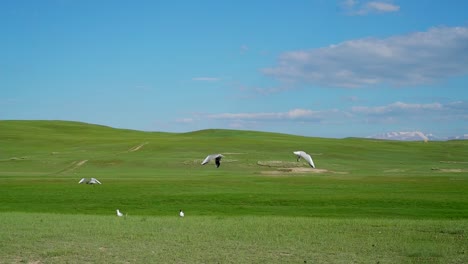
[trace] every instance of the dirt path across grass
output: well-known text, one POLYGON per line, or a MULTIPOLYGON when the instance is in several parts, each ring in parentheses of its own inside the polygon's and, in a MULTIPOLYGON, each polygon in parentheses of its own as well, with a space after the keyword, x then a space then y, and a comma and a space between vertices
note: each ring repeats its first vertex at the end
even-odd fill
POLYGON ((143 143, 139 145, 133 147, 128 150, 128 152, 133 152, 137 151, 143 147, 144 145, 148 144, 148 142, 144 142, 146 143, 143 143))
POLYGON ((56 173, 67 173, 73 171, 77 169, 83 165, 87 162, 89 161, 87 160, 83 160, 79 161, 75 161, 71 163, 71 165, 62 170, 56 173))
POLYGON ((457 173, 468 172, 468 169, 452 168, 454 169, 432 169, 434 170, 442 172, 448 172, 457 173))

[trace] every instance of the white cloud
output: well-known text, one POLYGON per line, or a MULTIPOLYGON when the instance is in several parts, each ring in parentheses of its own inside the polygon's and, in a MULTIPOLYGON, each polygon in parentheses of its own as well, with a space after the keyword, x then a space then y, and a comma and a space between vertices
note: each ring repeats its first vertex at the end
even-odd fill
POLYGON ((345 0, 341 2, 341 5, 346 8, 350 8, 354 7, 357 3, 357 1, 355 0, 345 0))
POLYGON ((306 109, 301 109, 293 109, 289 111, 285 112, 268 112, 246 113, 225 113, 208 115, 207 117, 211 119, 239 120, 261 120, 265 121, 270 120, 304 120, 317 121, 322 120, 324 112, 320 111, 314 111, 306 109))
POLYGON ((362 2, 354 0, 345 0, 340 3, 341 7, 350 15, 365 15, 375 13, 383 13, 396 12, 400 10, 400 6, 394 4, 390 1, 362 1, 362 2))
POLYGON ((283 122, 302 124, 309 123, 329 123, 342 122, 345 118, 349 117, 349 113, 336 109, 329 109, 316 111, 308 109, 297 108, 284 112, 259 112, 237 113, 229 113, 211 114, 206 116, 207 119, 228 122, 232 124, 243 125, 248 124, 251 128, 253 123, 257 127, 261 127, 261 124, 265 124, 265 122, 273 122, 279 124, 283 122))
POLYGON ((384 131, 429 131, 439 136, 448 136, 466 133, 468 121, 468 101, 434 102, 427 103, 415 102, 404 102, 398 101, 387 104, 370 106, 360 99, 361 106, 345 107, 341 109, 321 108, 316 109, 294 108, 287 111, 269 112, 265 111, 253 112, 192 113, 185 117, 177 120, 178 124, 198 128, 220 128, 243 129, 298 134, 303 135, 333 137, 360 136, 366 136, 384 131))
POLYGON ((468 74, 468 27, 436 27, 424 32, 420 32, 383 39, 369 38, 346 41, 338 44, 316 49, 285 52, 279 57, 278 64, 274 67, 262 69, 263 73, 284 81, 309 83, 327 86, 350 88, 373 86, 381 84, 400 85, 416 85, 430 83, 454 76, 468 74))
POLYGON ((400 7, 396 5, 389 3, 383 2, 373 1, 371 2, 370 2, 365 5, 365 9, 372 10, 370 11, 385 12, 394 12, 399 11, 400 7))
POLYGON ((194 116, 177 120, 177 122, 184 123, 202 122, 202 120, 209 122, 221 122, 232 128, 239 128, 246 127, 255 128, 261 130, 264 125, 273 123, 283 126, 292 126, 299 124, 342 125, 347 126, 351 124, 425 124, 436 128, 442 124, 441 122, 456 122, 468 120, 468 102, 460 101, 444 103, 435 102, 431 103, 417 103, 395 102, 390 104, 378 106, 356 106, 346 109, 325 109, 315 110, 300 108, 293 109, 283 112, 251 112, 229 113, 201 114, 194 114, 194 116))
POLYGON ((440 103, 422 104, 412 104, 400 102, 396 102, 385 106, 370 107, 364 106, 360 106, 352 107, 351 111, 354 113, 366 114, 377 115, 392 114, 399 113, 408 114, 409 112, 424 111, 435 111, 442 110, 444 106, 440 103))
POLYGON ((457 101, 443 104, 439 102, 424 104, 397 102, 388 105, 371 107, 365 106, 360 106, 352 107, 350 112, 355 120, 363 122, 385 124, 392 123, 410 123, 419 124, 423 123, 434 124, 434 128, 436 128, 442 124, 439 122, 458 122, 468 120, 468 102, 457 101))

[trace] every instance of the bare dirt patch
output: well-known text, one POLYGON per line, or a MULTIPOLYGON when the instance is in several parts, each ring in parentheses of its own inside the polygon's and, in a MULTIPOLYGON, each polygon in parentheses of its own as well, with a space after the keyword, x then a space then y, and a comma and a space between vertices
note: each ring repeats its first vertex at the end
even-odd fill
POLYGON ((298 162, 294 161, 257 161, 257 165, 274 169, 275 170, 261 171, 260 173, 265 175, 276 176, 283 176, 295 174, 320 174, 325 173, 342 174, 346 174, 349 172, 341 172, 331 171, 326 169, 320 168, 312 168, 308 166, 305 162, 301 161, 298 162))
POLYGON ((133 147, 128 150, 128 152, 133 152, 137 151, 143 147, 144 145, 148 144, 148 142, 144 142, 146 143, 143 143, 139 145, 133 147))
POLYGON ((468 169, 432 169, 434 170, 442 172, 448 172, 457 173, 468 172, 468 169))
POLYGON ((405 172, 405 170, 403 169, 389 169, 387 170, 382 171, 385 173, 398 173, 405 172))
POLYGON ((66 168, 61 171, 57 172, 60 173, 67 173, 77 169, 83 165, 87 162, 89 161, 87 160, 83 160, 79 161, 76 161, 72 162, 70 166, 66 168))
POLYGON ((456 163, 454 164, 459 163, 464 164, 468 164, 468 161, 440 161, 440 163, 456 163))
POLYGON ((261 166, 270 167, 280 167, 284 168, 299 167, 303 166, 303 163, 301 162, 296 162, 278 161, 257 161, 257 165, 261 166))
POLYGON ((347 174, 347 172, 340 172, 332 171, 325 169, 310 168, 300 167, 294 167, 292 168, 279 168, 275 170, 267 171, 261 171, 261 174, 273 176, 285 176, 295 174, 321 174, 325 173, 342 174, 347 174))
POLYGON ((87 162, 89 160, 83 160, 78 162, 77 162, 74 168, 80 167, 81 166, 87 162))

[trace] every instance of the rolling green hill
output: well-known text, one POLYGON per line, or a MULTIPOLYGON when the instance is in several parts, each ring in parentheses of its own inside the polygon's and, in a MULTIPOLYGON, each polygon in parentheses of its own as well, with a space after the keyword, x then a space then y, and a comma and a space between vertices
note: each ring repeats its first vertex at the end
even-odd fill
POLYGON ((315 138, 263 132, 213 129, 184 133, 142 132, 74 122, 58 121, 0 121, 0 211, 100 214, 108 214, 116 208, 138 215, 170 215, 181 206, 195 215, 250 215, 303 216, 421 218, 468 218, 468 141, 427 142, 400 142, 350 138, 344 139, 315 138), (305 150, 313 156, 317 169, 308 169, 304 162, 295 162, 294 150, 305 150), (205 156, 212 153, 221 153, 225 155, 220 168, 215 168, 214 164, 200 165, 205 156), (96 177, 104 184, 97 186, 77 185, 81 177, 96 177))
POLYGON ((0 263, 468 263, 466 252, 468 221, 468 141, 427 142, 404 142, 361 139, 328 139, 249 131, 223 130, 206 130, 184 133, 142 132, 74 122, 54 121, 0 121, 0 239, 0 263), (317 168, 312 170, 303 162, 297 162, 293 152, 301 149, 312 154, 317 168), (201 166, 201 161, 210 153, 225 154, 219 169, 212 164, 201 166), (77 184, 82 177, 99 179, 103 185, 77 184), (129 215, 119 218, 114 214, 117 208, 129 215), (185 218, 178 218, 179 209, 185 210, 185 218))

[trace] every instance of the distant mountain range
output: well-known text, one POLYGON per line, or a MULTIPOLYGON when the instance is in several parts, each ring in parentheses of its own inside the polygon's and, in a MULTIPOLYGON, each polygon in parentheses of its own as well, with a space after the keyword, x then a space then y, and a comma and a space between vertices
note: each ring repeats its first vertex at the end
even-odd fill
POLYGON ((408 132, 391 132, 383 133, 366 137, 369 138, 389 140, 412 141, 434 141, 457 140, 467 140, 468 138, 468 134, 466 134, 459 136, 444 137, 440 137, 430 133, 428 134, 424 134, 423 132, 417 131, 412 131, 408 132))

